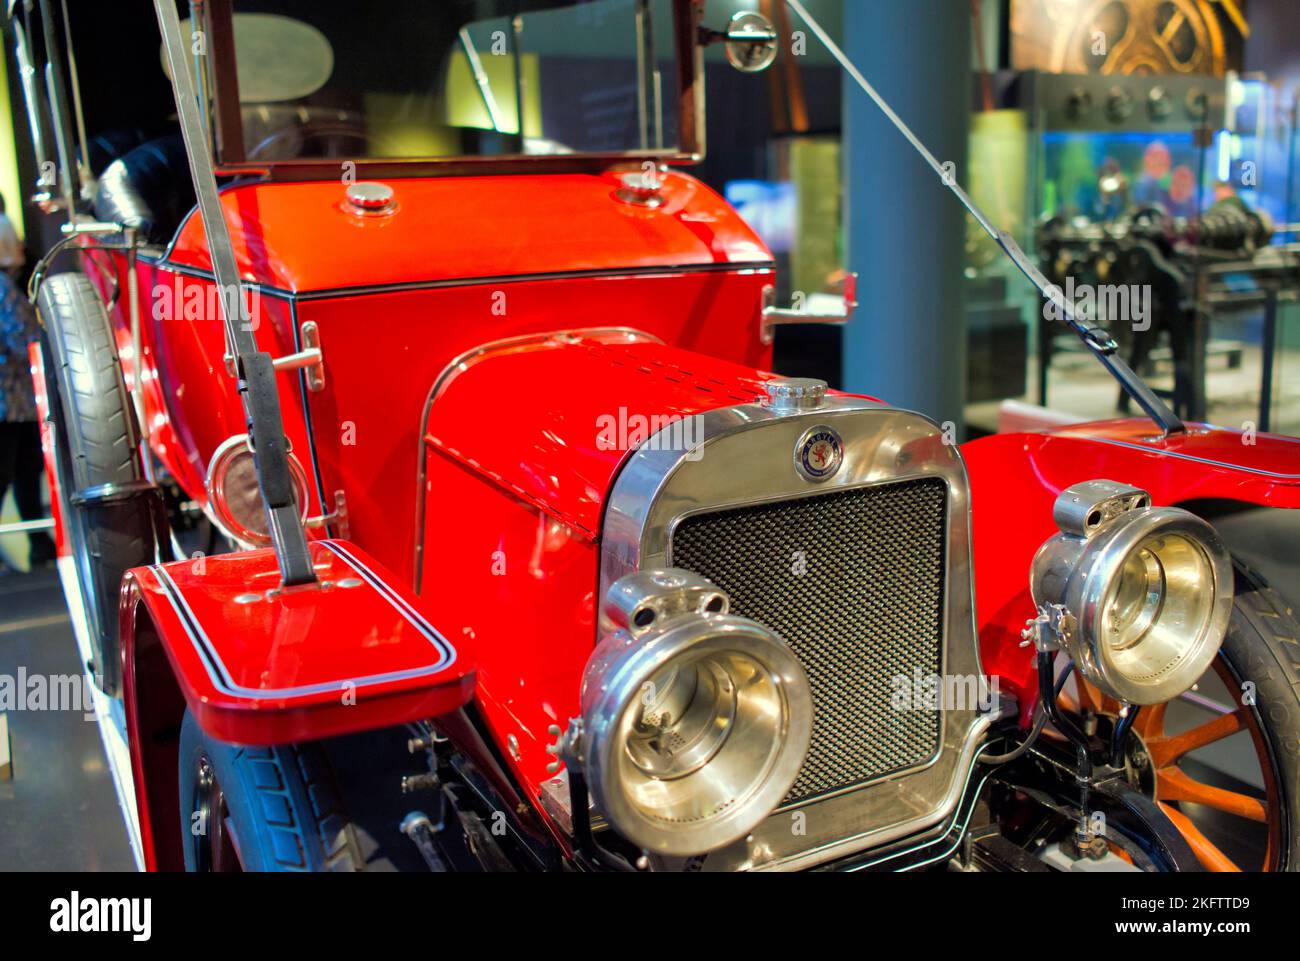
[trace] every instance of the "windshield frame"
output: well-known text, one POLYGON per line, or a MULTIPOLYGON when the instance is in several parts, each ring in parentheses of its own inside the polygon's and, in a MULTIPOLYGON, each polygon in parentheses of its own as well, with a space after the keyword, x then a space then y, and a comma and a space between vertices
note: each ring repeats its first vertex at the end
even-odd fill
POLYGON ((217 174, 228 176, 254 176, 277 181, 335 179, 342 164, 352 163, 358 176, 379 178, 444 175, 603 171, 621 164, 634 166, 648 162, 680 165, 699 163, 705 155, 704 86, 703 50, 698 41, 705 0, 671 0, 676 68, 679 143, 673 147, 554 155, 508 154, 499 155, 396 158, 341 157, 251 161, 246 158, 234 45, 233 0, 212 0, 206 5, 209 52, 208 90, 211 106, 211 145, 217 174))

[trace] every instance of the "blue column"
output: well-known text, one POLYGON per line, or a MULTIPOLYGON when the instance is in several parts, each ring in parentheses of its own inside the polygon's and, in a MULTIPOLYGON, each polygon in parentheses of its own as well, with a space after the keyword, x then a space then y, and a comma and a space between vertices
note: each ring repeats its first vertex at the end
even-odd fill
MULTIPOLYGON (((966 388, 967 339, 963 289, 965 213, 959 202, 853 81, 845 75, 843 151, 847 264, 860 274, 858 311, 845 332, 843 383, 848 390, 877 396, 893 405, 922 412, 936 420, 962 425, 966 388)), ((966 184, 971 72, 970 6, 963 0, 916 0, 880 2, 844 0, 844 45, 849 57, 942 163, 953 162, 958 182, 966 184)))

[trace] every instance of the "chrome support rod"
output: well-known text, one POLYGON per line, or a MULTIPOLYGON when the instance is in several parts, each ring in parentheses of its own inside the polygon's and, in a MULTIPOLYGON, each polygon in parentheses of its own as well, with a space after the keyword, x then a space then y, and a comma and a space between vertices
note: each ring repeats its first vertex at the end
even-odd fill
POLYGON ((37 71, 31 62, 30 48, 24 24, 15 17, 13 21, 15 40, 15 55, 23 94, 27 109, 28 119, 38 171, 37 185, 41 196, 40 203, 50 200, 55 183, 50 180, 48 173, 50 161, 41 119, 43 114, 37 81, 37 71))
POLYGON ((458 33, 459 39, 466 56, 470 69, 493 128, 498 133, 504 132, 499 107, 487 75, 467 27, 462 27, 458 33))
POLYGON ((998 245, 1019 270, 1060 313, 1064 324, 1072 330, 1142 408, 1167 434, 1183 432, 1186 428, 1181 421, 1150 388, 1118 355, 1118 345, 1110 334, 1101 328, 1080 321, 1077 308, 1056 285, 1052 284, 1022 249, 1009 231, 1000 230, 959 184, 951 170, 942 164, 867 80, 821 25, 804 7, 800 0, 784 0, 794 10, 844 70, 871 99, 895 128, 934 171, 980 226, 998 245))
POLYGON ((142 328, 137 251, 138 238, 135 230, 128 228, 126 232, 127 249, 127 266, 128 308, 132 349, 132 383, 129 391, 136 416, 139 433, 137 445, 145 477, 151 483, 155 481, 152 459, 148 443, 149 424, 145 416, 143 396, 142 357, 142 328))
POLYGON ((178 115, 212 263, 225 332, 232 354, 250 437, 254 443, 254 463, 283 583, 288 586, 317 582, 290 477, 287 448, 271 355, 259 350, 249 318, 229 230, 223 215, 207 138, 188 62, 189 48, 182 38, 178 13, 173 0, 153 0, 172 81, 178 115))
POLYGON ((70 19, 68 15, 67 0, 61 0, 67 60, 69 72, 69 84, 71 94, 75 127, 77 155, 82 166, 82 177, 89 177, 91 169, 88 151, 88 142, 80 90, 78 70, 72 38, 70 19))
MULTIPOLYGON (((197 99, 204 132, 210 150, 213 139, 212 106, 210 96, 210 83, 206 50, 195 45, 192 61, 194 65, 197 91, 197 99)), ((206 0, 189 0, 191 30, 203 30, 207 29, 206 0)))
POLYGON ((0 524, 0 536, 19 533, 54 530, 55 524, 53 518, 42 518, 44 519, 30 520, 0 524))
POLYGON ((54 129, 54 144, 61 181, 59 185, 69 222, 77 220, 76 204, 80 193, 77 161, 73 152, 75 137, 73 131, 65 82, 58 58, 59 45, 52 6, 48 0, 40 0, 39 6, 45 49, 44 81, 54 129))

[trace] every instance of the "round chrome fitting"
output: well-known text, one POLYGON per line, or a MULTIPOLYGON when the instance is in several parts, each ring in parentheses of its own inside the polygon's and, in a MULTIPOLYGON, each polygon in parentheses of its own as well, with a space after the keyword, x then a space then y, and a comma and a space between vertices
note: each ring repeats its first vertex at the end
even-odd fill
POLYGON ((615 198, 624 203, 654 209, 664 206, 665 198, 662 191, 663 181, 658 173, 639 171, 623 174, 619 177, 621 185, 615 193, 615 198))
POLYGON ((764 404, 774 410, 782 412, 792 412, 816 410, 823 406, 828 388, 826 381, 812 378, 774 378, 763 383, 766 396, 764 404))
POLYGON ((687 571, 667 570, 633 574, 612 585, 601 622, 616 628, 603 639, 586 666, 582 692, 582 754, 593 800, 612 826, 635 846, 672 857, 704 854, 744 837, 777 807, 789 791, 803 763, 811 736, 812 700, 807 678, 797 659, 781 639, 758 623, 728 614, 726 596, 707 580, 687 571))
MULTIPOLYGON (((265 547, 271 544, 267 518, 255 468, 253 452, 247 434, 239 434, 229 438, 216 449, 209 465, 206 480, 210 517, 222 533, 245 548, 265 547)), ((300 461, 289 451, 288 460, 296 501, 305 522, 308 506, 308 479, 300 461)))
POLYGON ((355 213, 372 214, 388 213, 395 205, 393 187, 379 182, 356 182, 346 188, 346 200, 355 213))
POLYGON ((725 46, 725 55, 731 66, 742 73, 759 73, 770 67, 778 55, 777 35, 770 20, 762 14, 751 11, 741 11, 734 14, 729 22, 725 46))
POLYGON ((1058 498, 1056 516, 1063 532, 1045 542, 1033 562, 1032 589, 1036 605, 1062 608, 1067 613, 1060 639, 1084 677, 1113 698, 1133 704, 1162 703, 1190 689, 1209 668, 1225 637, 1233 601, 1233 576, 1229 554, 1211 525, 1186 510, 1152 506, 1146 492, 1105 481, 1073 486, 1058 498))

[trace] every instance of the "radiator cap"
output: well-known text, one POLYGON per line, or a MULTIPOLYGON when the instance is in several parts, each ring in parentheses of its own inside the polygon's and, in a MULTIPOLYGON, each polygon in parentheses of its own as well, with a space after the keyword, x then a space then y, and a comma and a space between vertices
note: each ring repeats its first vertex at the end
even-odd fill
POLYGON ((777 411, 804 411, 815 410, 823 406, 828 386, 825 381, 811 378, 777 378, 767 381, 764 385, 767 396, 765 405, 777 411))

